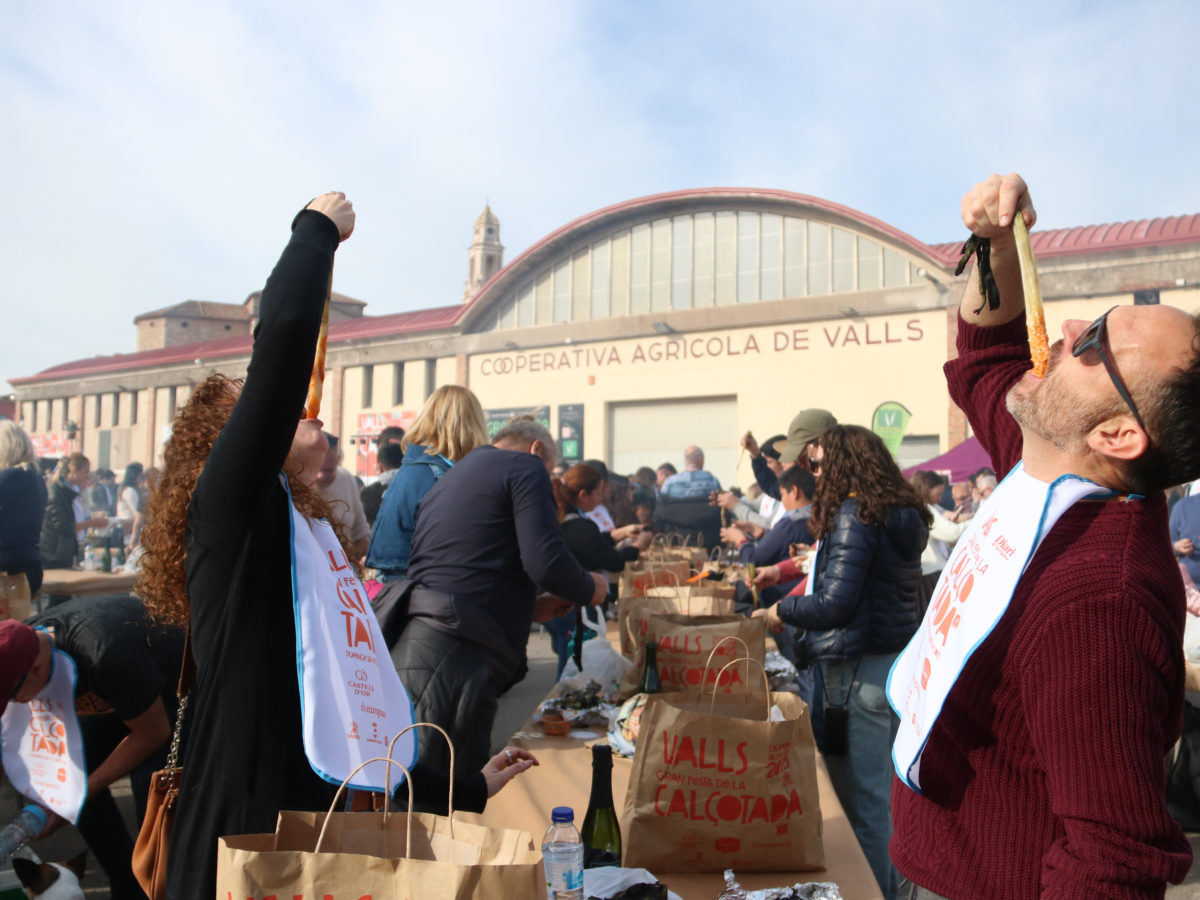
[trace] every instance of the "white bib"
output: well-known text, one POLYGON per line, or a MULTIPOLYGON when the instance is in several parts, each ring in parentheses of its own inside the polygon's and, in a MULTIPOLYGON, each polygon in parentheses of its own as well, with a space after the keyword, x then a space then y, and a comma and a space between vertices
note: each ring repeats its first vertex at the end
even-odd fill
POLYGON ((87 772, 81 731, 75 705, 76 665, 66 652, 54 649, 51 678, 36 697, 28 703, 10 702, 0 720, 0 742, 4 771, 15 790, 73 824, 77 821, 87 796, 87 772))
MULTIPOLYGON (((325 520, 308 520, 292 505, 292 581, 297 642, 297 665, 301 696, 304 749, 310 764, 319 777, 340 785, 361 762, 373 757, 386 756, 391 739, 414 720, 413 704, 396 671, 366 591, 345 556, 333 530, 325 520)), ((349 786, 358 790, 387 791, 386 764, 374 763, 361 770, 349 786)), ((410 768, 417 757, 416 735, 410 731, 397 744, 392 758, 410 768)), ((392 766, 392 789, 403 780, 403 774, 392 766)))
POLYGON ((887 697, 901 720, 893 751, 893 764, 898 775, 910 788, 920 793, 920 761, 925 744, 947 696, 968 659, 992 631, 1008 607, 1020 579, 1042 540, 1068 508, 1087 496, 1112 497, 1115 493, 1078 476, 1062 475, 1050 485, 1027 474, 1020 462, 986 501, 961 535, 938 581, 922 623, 891 669, 887 684, 887 697))

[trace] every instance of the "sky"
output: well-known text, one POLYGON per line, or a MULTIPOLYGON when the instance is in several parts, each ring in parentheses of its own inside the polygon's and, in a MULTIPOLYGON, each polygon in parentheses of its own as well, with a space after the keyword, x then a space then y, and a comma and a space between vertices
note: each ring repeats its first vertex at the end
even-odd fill
POLYGON ((313 3, 308 0, 179 0, 171 3, 11 0, 0 5, 0 162, 8 211, 0 220, 0 385, 66 361, 135 350, 135 315, 191 299, 238 303, 261 286, 285 242, 293 213, 322 190, 346 190, 359 216, 355 234, 338 252, 334 290, 365 301, 368 316, 453 304, 462 297, 473 221, 487 202, 499 218, 507 261, 562 224, 612 203, 669 190, 716 186, 777 188, 826 198, 877 217, 930 244, 963 237, 958 211, 962 193, 991 172, 1020 171, 1030 184, 1041 227, 1060 227, 1200 212, 1200 117, 1195 112, 1194 40, 1200 32, 1200 5, 1191 0, 972 3, 653 0, 623 3, 556 0, 313 3))

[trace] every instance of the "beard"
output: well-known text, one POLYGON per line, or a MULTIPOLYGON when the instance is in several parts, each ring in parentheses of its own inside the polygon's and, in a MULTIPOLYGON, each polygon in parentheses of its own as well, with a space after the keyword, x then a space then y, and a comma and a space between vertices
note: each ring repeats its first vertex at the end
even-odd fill
POLYGON ((1031 386, 1024 378, 1015 384, 1006 395, 1006 408, 1025 432, 1036 436, 1067 452, 1079 452, 1086 444, 1087 437, 1094 427, 1112 415, 1115 411, 1111 404, 1084 400, 1063 380, 1057 365, 1064 351, 1063 341, 1059 340, 1051 346, 1047 370, 1044 377, 1031 386))

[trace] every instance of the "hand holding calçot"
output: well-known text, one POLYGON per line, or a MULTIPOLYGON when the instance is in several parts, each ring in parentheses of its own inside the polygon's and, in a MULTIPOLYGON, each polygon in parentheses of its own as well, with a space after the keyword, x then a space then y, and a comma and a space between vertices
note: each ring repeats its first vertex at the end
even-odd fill
POLYGON ((781 575, 779 567, 774 565, 757 568, 754 580, 754 586, 761 589, 773 586, 779 583, 781 575))
POLYGON ((741 446, 748 452, 752 459, 756 459, 760 454, 760 448, 758 442, 751 432, 747 432, 741 439, 741 446))
POLYGON ((352 234, 355 224, 355 214, 352 204, 343 192, 334 191, 323 194, 313 199, 305 208, 320 212, 327 216, 337 227, 341 241, 345 240, 352 234))
POLYGON ((975 185, 962 199, 961 211, 963 222, 972 233, 984 238, 1011 237, 1011 225, 1017 210, 1021 210, 1027 227, 1032 227, 1036 220, 1036 214, 1026 184, 1019 174, 1012 173, 1004 176, 994 174, 984 181, 975 185))

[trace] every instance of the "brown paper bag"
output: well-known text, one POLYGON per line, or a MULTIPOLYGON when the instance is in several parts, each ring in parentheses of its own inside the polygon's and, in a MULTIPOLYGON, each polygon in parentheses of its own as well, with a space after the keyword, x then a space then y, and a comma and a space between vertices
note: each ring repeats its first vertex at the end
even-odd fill
MULTIPOLYGON (((734 692, 743 693, 747 690, 747 666, 731 667, 718 677, 724 665, 732 659, 747 656, 761 666, 765 659, 765 625, 763 619, 750 619, 740 615, 722 616, 696 616, 656 612, 643 608, 631 614, 629 621, 636 638, 637 652, 634 665, 624 675, 618 689, 617 699, 622 701, 636 693, 644 664, 645 644, 652 641, 657 645, 656 657, 663 692, 676 692, 705 687, 724 693, 734 692)), ((759 672, 750 668, 750 676, 759 680, 759 672)))
MULTIPOLYGON (((727 593, 715 585, 690 585, 647 587, 641 596, 621 596, 618 600, 618 627, 621 640, 621 652, 628 658, 635 658, 642 645, 631 621, 631 616, 640 615, 644 617, 651 612, 711 616, 731 616, 735 614, 732 587, 727 593)), ((644 634, 644 623, 640 629, 644 634)))
POLYGON ((807 705, 792 693, 760 693, 749 695, 718 695, 696 692, 651 695, 644 710, 621 825, 626 850, 622 865, 647 868, 654 872, 688 872, 809 870, 824 867, 822 829, 816 774, 816 752, 807 705), (769 721, 768 709, 777 710, 783 721, 769 721))
POLYGON ((325 813, 281 811, 275 833, 222 837, 218 843, 217 897, 264 898, 268 896, 358 898, 368 895, 377 900, 419 897, 434 900, 466 900, 473 897, 535 897, 546 889, 540 854, 528 832, 472 825, 429 814, 412 814, 412 854, 405 859, 408 819, 402 813, 333 813, 319 852, 317 846, 325 813))
POLYGON ((31 597, 27 578, 24 574, 8 575, 0 572, 0 621, 7 619, 23 620, 31 616, 31 597))
POLYGON ((691 575, 691 566, 686 560, 677 560, 656 562, 638 560, 627 564, 621 573, 618 586, 618 596, 642 597, 648 588, 667 585, 683 585, 691 575))

